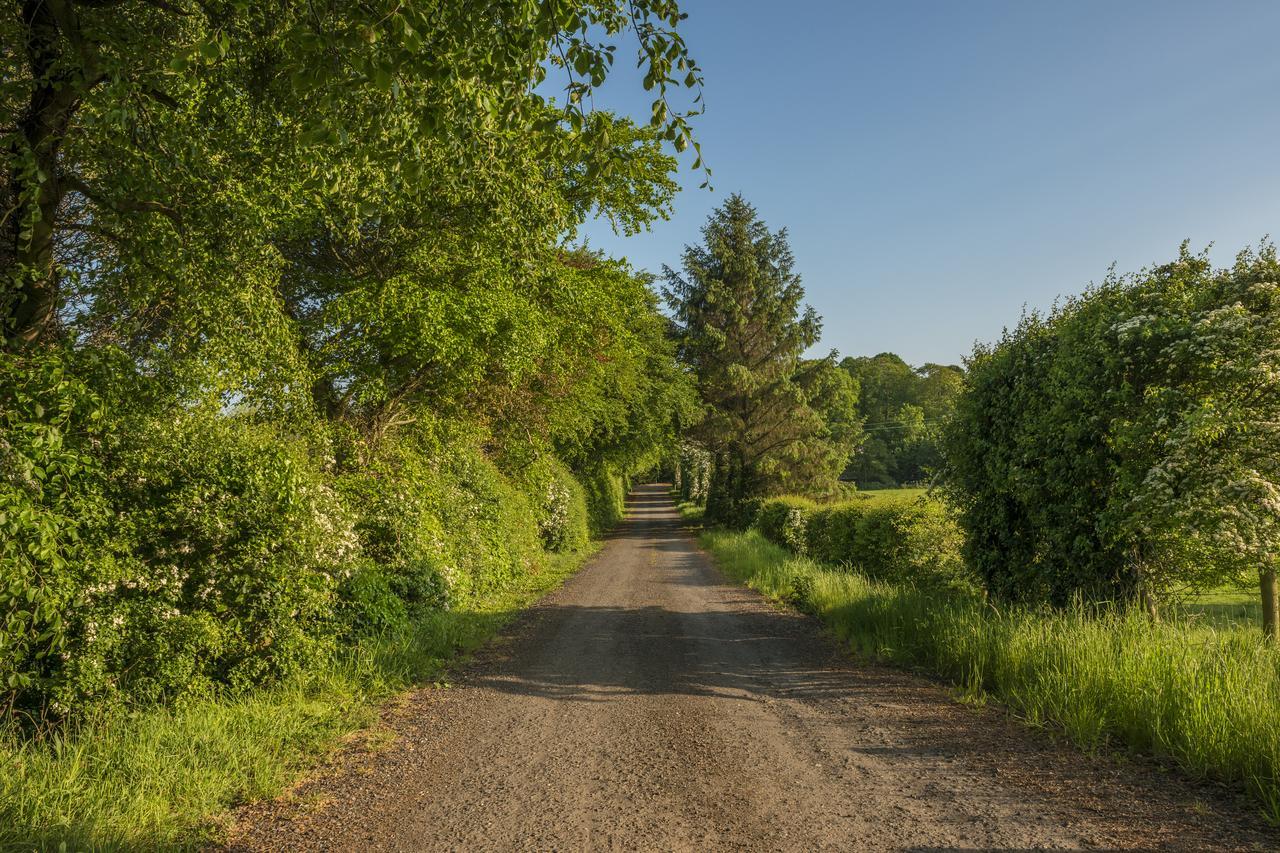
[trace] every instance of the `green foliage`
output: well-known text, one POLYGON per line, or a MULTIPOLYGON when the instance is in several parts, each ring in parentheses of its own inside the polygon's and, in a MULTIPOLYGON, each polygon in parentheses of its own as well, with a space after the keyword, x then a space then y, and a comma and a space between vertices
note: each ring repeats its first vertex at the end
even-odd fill
POLYGON ((670 195, 671 186, 648 180, 656 142, 697 150, 688 119, 696 112, 667 100, 677 89, 699 90, 703 78, 676 28, 683 15, 673 0, 493 2, 465 8, 440 0, 418 4, 322 5, 285 0, 256 4, 178 0, 172 3, 44 4, 12 9, 1 18, 0 104, 6 116, 20 117, 3 129, 4 210, 0 245, 7 341, 28 342, 52 335, 76 268, 98 278, 149 266, 168 289, 192 293, 206 282, 192 272, 224 255, 236 257, 265 235, 322 219, 342 234, 357 234, 387 204, 393 213, 422 204, 473 219, 478 211, 494 210, 491 227, 510 239, 543 245, 597 207, 626 230, 645 224, 670 195), (586 111, 592 91, 607 79, 623 36, 629 32, 655 104, 646 131, 586 111), (557 105, 539 93, 549 73, 563 79, 565 96, 557 105), (79 263, 55 257, 68 245, 79 263))
POLYGON ((798 553, 803 554, 808 550, 808 530, 809 520, 817 508, 817 504, 806 498, 794 496, 780 496, 763 501, 756 515, 754 527, 771 542, 789 548, 798 553))
POLYGON ((1214 272, 1204 258, 1183 253, 1175 262, 1129 278, 1114 277, 1044 317, 1030 315, 992 347, 979 347, 971 358, 969 380, 947 435, 948 489, 966 532, 966 555, 993 593, 1003 598, 1066 604, 1075 596, 1109 600, 1156 596, 1178 588, 1215 586, 1271 565, 1279 542, 1280 474, 1274 451, 1280 402, 1276 355, 1280 338, 1276 295, 1280 272, 1272 247, 1242 254, 1233 268, 1214 272))
POLYGON ((135 700, 152 701, 208 691, 219 685, 241 690, 299 672, 327 654, 336 585, 351 569, 359 550, 350 515, 315 464, 307 446, 268 425, 199 411, 175 418, 129 420, 117 425, 123 433, 120 449, 111 457, 110 502, 117 512, 110 541, 114 557, 82 590, 77 643, 62 671, 72 692, 55 691, 66 708, 89 697, 109 698, 116 692, 135 700))
POLYGON ((680 500, 704 506, 710 482, 712 464, 710 453, 703 448, 689 441, 683 441, 679 447, 674 465, 675 471, 675 485, 680 500))
MULTIPOLYGON (((0 713, 26 769, 47 768, 41 791, 78 791, 75 760, 60 761, 55 744, 69 742, 95 761, 123 760, 132 788, 169 791, 94 721, 256 703, 254 690, 293 702, 281 726, 306 731, 303 686, 353 655, 383 655, 388 637, 405 647, 509 590, 522 589, 620 520, 628 477, 674 454, 680 428, 697 420, 696 398, 646 275, 571 244, 581 223, 597 214, 629 234, 670 212, 677 152, 692 145, 688 117, 667 95, 702 83, 676 27, 683 16, 672 0, 390 5, 171 2, 33 3, 0 14, 0 110, 14 118, 0 132, 0 607, 0 713), (656 104, 648 127, 585 109, 629 32, 656 104), (547 100, 547 76, 562 75, 567 98, 547 100)), ((261 789, 229 768, 199 767, 217 793, 173 806, 185 816, 261 789)), ((243 730, 246 767, 269 762, 261 750, 292 749, 255 722, 243 730)), ((0 804, 0 824, 32 826, 26 782, 0 804)), ((152 821, 162 794, 127 795, 116 819, 152 821)), ((234 754, 235 721, 219 731, 213 755, 234 754)), ((41 814, 67 814, 67 801, 52 793, 41 814)), ((421 654, 390 662, 420 675, 421 654)), ((140 838, 121 827, 85 839, 140 838)))
POLYGON ((354 732, 377 723, 380 702, 410 687, 432 683, 446 674, 449 665, 478 648, 526 606, 578 569, 592 551, 551 557, 541 571, 453 610, 426 610, 405 624, 353 638, 321 666, 276 685, 232 697, 192 698, 180 704, 85 718, 41 740, 28 739, 19 729, 0 728, 0 849, 24 849, 120 850, 201 848, 219 839, 210 815, 245 801, 279 795, 291 785, 300 771, 354 732))
POLYGON ((586 495, 583 487, 565 465, 551 456, 543 455, 524 466, 520 471, 517 478, 523 492, 528 496, 536 519, 538 532, 544 549, 553 552, 577 551, 585 546, 590 536, 586 495))
POLYGON ((98 565, 91 538, 109 514, 102 496, 98 459, 89 453, 94 443, 103 441, 102 404, 85 383, 67 370, 66 360, 58 352, 17 357, 0 353, 0 428, 0 582, 0 701, 7 707, 26 706, 58 682, 56 674, 75 639, 74 611, 80 604, 81 590, 98 565))
POLYGON ((584 490, 590 531, 593 536, 600 536, 612 529, 625 518, 625 498, 629 485, 626 479, 606 464, 601 464, 579 474, 584 490))
POLYGON ((824 486, 835 479, 855 439, 856 429, 851 409, 857 390, 833 369, 831 359, 803 362, 800 355, 819 338, 821 323, 813 309, 802 306, 803 292, 784 230, 772 233, 742 197, 735 194, 710 216, 703 230, 703 245, 685 247, 682 275, 667 267, 665 295, 677 322, 680 355, 695 376, 705 415, 691 433, 712 455, 712 470, 706 514, 709 521, 739 526, 749 524, 757 499, 778 491, 824 486))
POLYGON ((941 465, 940 437, 941 427, 951 415, 964 380, 964 372, 960 367, 929 363, 914 369, 894 353, 882 353, 874 357, 844 358, 839 365, 858 385, 857 413, 863 420, 865 437, 850 459, 844 476, 864 488, 880 488, 926 481, 941 465))
POLYGON ((803 498, 785 496, 764 501, 753 526, 769 541, 826 564, 849 567, 877 579, 903 580, 922 585, 968 587, 971 581, 961 558, 962 536, 954 520, 939 501, 920 496, 873 499, 862 497, 839 503, 820 505, 803 498))
POLYGON ((1244 785, 1274 820, 1280 820, 1280 652, 1252 629, 1204 630, 1182 621, 1155 622, 1131 611, 1092 612, 1078 607, 1059 610, 996 607, 969 593, 923 587, 910 581, 884 581, 794 555, 763 538, 757 530, 741 533, 713 529, 701 539, 727 573, 771 597, 812 611, 855 651, 904 666, 929 669, 976 698, 993 695, 1030 724, 1058 726, 1083 748, 1091 751, 1111 745, 1174 759, 1192 774, 1244 785))

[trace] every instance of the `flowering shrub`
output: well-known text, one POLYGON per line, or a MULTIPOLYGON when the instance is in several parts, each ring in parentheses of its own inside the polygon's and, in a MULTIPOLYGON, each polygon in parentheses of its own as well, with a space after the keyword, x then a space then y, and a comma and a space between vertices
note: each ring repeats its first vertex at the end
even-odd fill
POLYGON ((1274 450, 1280 437, 1280 268, 1271 245, 1242 255, 1231 269, 1213 271, 1206 258, 1183 253, 1173 262, 1130 278, 1114 277, 1044 317, 1030 315, 992 347, 979 347, 971 360, 968 381, 946 435, 947 487, 966 534, 966 555, 992 592, 1004 598, 1065 604, 1078 595, 1100 600, 1153 599, 1172 589, 1212 586, 1270 569, 1280 543, 1280 463, 1274 450))
POLYGON ((806 531, 809 517, 815 510, 817 506, 813 501, 806 498, 793 496, 783 496, 764 500, 755 519, 755 526, 768 539, 776 544, 791 548, 802 555, 807 550, 807 538, 806 531))
POLYGON ((112 537, 112 559, 104 561, 96 581, 85 588, 77 617, 79 630, 65 670, 67 689, 77 696, 105 696, 117 691, 141 700, 156 700, 226 685, 235 691, 301 670, 329 648, 336 586, 351 573, 360 550, 351 515, 311 462, 306 448, 268 427, 216 414, 182 414, 168 421, 127 424, 133 436, 113 458, 110 500, 119 509, 112 537))
POLYGON ((544 454, 522 468, 518 474, 518 481, 529 498, 537 521, 538 531, 543 547, 550 552, 561 552, 577 550, 585 545, 589 535, 585 494, 583 488, 567 467, 550 455, 544 454))

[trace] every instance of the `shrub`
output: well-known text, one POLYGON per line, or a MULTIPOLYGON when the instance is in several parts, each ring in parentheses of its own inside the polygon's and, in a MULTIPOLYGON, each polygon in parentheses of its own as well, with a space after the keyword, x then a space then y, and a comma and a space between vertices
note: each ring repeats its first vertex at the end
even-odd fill
POLYGON ((85 383, 69 373, 63 353, 42 353, 22 357, 0 352, 0 704, 36 710, 60 684, 62 664, 75 637, 74 614, 82 587, 99 569, 94 542, 112 515, 103 495, 100 468, 94 451, 104 436, 102 404, 85 383))
POLYGON ((870 577, 889 580, 904 580, 925 584, 962 585, 969 580, 961 556, 962 534, 941 503, 922 498, 911 500, 886 501, 865 509, 856 528, 851 561, 870 577))
MULTIPOLYGON (((382 586, 399 600, 406 613, 422 609, 451 607, 455 599, 446 550, 446 531, 441 519, 439 476, 432 459, 433 447, 411 439, 382 446, 379 455, 357 471, 344 474, 337 480, 342 493, 357 515, 355 525, 363 555, 375 563, 377 568, 364 570, 345 592, 357 596, 352 602, 363 601, 382 586)), ((391 609, 378 607, 380 614, 369 619, 359 615, 357 622, 380 624, 392 617, 391 609)))
POLYGON ((564 464, 549 454, 544 454, 520 469, 516 477, 524 493, 528 496, 537 521, 537 528, 543 547, 550 552, 576 551, 586 544, 590 535, 585 490, 564 464))
POLYGON ((807 552, 813 559, 835 565, 859 564, 863 557, 858 548, 858 533, 864 514, 872 506, 866 499, 857 499, 852 501, 824 506, 814 512, 810 517, 806 530, 807 552))
POLYGON ((625 479, 605 463, 581 472, 581 481, 584 488, 591 535, 600 536, 611 530, 625 518, 625 501, 627 486, 625 479))
POLYGON ((1280 540, 1280 465, 1274 452, 1280 395, 1280 269, 1273 246, 1241 254, 1233 268, 1217 271, 1185 249, 1175 261, 1131 277, 1112 277, 1045 316, 1030 315, 994 345, 976 348, 956 414, 945 430, 945 486, 966 534, 966 556, 993 594, 1005 599, 1065 605, 1077 597, 1107 601, 1154 597, 1169 589, 1237 582, 1272 563, 1280 540))
POLYGON ((940 502, 921 497, 899 497, 874 501, 863 498, 821 507, 806 499, 788 496, 765 501, 754 525, 768 540, 824 563, 853 567, 874 578, 901 579, 923 584, 966 585, 968 578, 960 553, 961 533, 940 502))
POLYGON ((412 615, 409 604, 403 596, 396 591, 397 584, 382 565, 364 560, 340 585, 338 591, 338 615, 346 630, 357 636, 386 634, 401 630, 410 624, 412 615))
POLYGON ((767 539, 777 544, 789 547, 801 554, 806 550, 806 531, 809 517, 815 510, 817 506, 814 502, 806 498, 795 496, 781 496, 763 501, 756 515, 755 525, 767 539))
POLYGON ((112 458, 109 497, 118 511, 110 554, 99 560, 97 575, 81 587, 74 640, 51 695, 64 702, 117 697, 152 701, 224 687, 240 690, 298 672, 328 652, 334 611, 334 587, 352 569, 359 550, 350 515, 311 460, 308 448, 269 427, 217 413, 187 412, 161 419, 141 420, 124 425, 123 447, 112 458))
POLYGON ((445 442, 433 463, 435 470, 433 491, 438 497, 439 520, 445 533, 446 574, 453 596, 464 597, 493 590, 531 571, 541 552, 536 516, 527 497, 506 478, 473 440, 455 437, 445 442))

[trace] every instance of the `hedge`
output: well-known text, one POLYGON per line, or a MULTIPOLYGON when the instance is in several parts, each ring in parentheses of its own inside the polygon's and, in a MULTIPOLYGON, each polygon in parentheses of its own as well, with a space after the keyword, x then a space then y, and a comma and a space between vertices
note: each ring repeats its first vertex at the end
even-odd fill
POLYGON ((968 586, 972 582, 961 555, 962 534, 943 504, 927 497, 905 497, 873 502, 864 498, 822 506, 802 497, 782 496, 763 502, 754 525, 768 540, 827 564, 851 567, 873 578, 933 585, 968 586))

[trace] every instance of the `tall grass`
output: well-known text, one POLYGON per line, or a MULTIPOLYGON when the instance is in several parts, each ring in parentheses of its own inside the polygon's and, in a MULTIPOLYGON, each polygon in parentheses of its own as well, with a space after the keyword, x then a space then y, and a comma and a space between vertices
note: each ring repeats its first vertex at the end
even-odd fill
POLYGON ((1260 802, 1271 820, 1280 822, 1280 651, 1263 640, 1256 629, 1199 627, 1180 621, 1155 624, 1139 615, 994 608, 975 597, 872 581, 858 574, 821 565, 776 546, 755 532, 707 531, 701 541, 728 574, 772 598, 811 610, 857 652, 902 665, 924 668, 973 693, 997 697, 1030 723, 1059 726, 1085 750, 1113 744, 1174 760, 1192 774, 1243 784, 1260 802))
POLYGON ((476 649, 523 607, 564 580, 583 563, 589 552, 548 557, 543 569, 460 610, 432 613, 402 632, 370 639, 348 648, 328 666, 301 679, 234 699, 207 699, 93 720, 38 741, 26 740, 13 731, 0 733, 0 849, 155 849, 196 847, 219 832, 217 813, 234 804, 275 795, 343 736, 376 723, 376 702, 409 687, 439 678, 451 661, 476 649))

